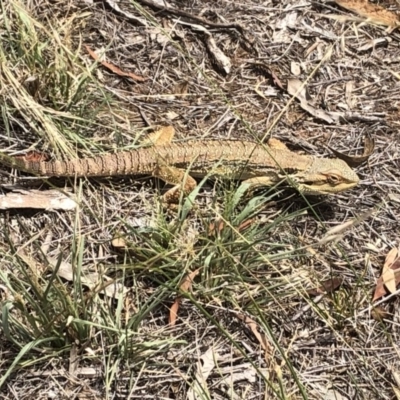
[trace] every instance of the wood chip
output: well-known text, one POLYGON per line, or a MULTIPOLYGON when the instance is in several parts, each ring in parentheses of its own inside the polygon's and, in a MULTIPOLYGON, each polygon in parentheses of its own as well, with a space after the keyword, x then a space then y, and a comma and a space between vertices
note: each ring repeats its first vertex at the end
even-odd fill
POLYGON ((34 209, 57 210, 63 210, 67 211, 74 210, 77 205, 76 201, 71 197, 68 196, 61 191, 57 190, 49 190, 45 191, 35 190, 29 190, 17 189, 12 192, 0 197, 0 210, 19 209, 34 209))
POLYGON ((197 370, 192 384, 190 389, 188 390, 186 400, 200 400, 206 398, 211 398, 207 385, 207 380, 215 366, 215 361, 218 360, 218 355, 214 349, 211 346, 200 358, 199 362, 197 364, 197 370))
POLYGON ((184 22, 180 20, 175 20, 175 22, 181 24, 190 26, 194 29, 203 33, 205 38, 205 42, 208 51, 211 56, 213 62, 216 66, 219 71, 224 72, 224 74, 229 74, 231 70, 232 65, 230 60, 222 51, 217 45, 211 33, 204 27, 200 25, 188 23, 184 22))
POLYGON ((148 27, 148 22, 146 19, 140 18, 128 12, 121 9, 118 5, 116 1, 112 0, 105 0, 105 1, 113 10, 119 14, 123 15, 125 17, 130 21, 140 25, 148 27))
MULTIPOLYGON (((116 282, 111 278, 105 275, 94 272, 90 273, 84 272, 81 275, 81 280, 82 284, 92 290, 97 290, 101 293, 103 293, 107 296, 113 298, 118 298, 121 294, 124 295, 128 292, 128 288, 124 287, 121 283, 116 282)), ((75 275, 71 264, 63 261, 61 261, 57 271, 57 275, 68 281, 73 281, 75 275)), ((58 260, 54 259, 50 260, 52 268, 56 268, 58 265, 58 260)))
POLYGON ((307 97, 306 87, 303 82, 298 79, 288 79, 287 92, 291 95, 297 98, 300 102, 300 106, 311 115, 328 123, 331 124, 335 123, 339 121, 339 113, 332 114, 321 109, 318 109, 313 106, 309 104, 307 97))

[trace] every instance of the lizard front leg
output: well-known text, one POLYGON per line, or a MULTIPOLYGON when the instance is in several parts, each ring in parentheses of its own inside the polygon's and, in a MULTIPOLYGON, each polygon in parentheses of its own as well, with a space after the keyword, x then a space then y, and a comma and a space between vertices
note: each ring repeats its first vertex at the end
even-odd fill
POLYGON ((153 172, 153 176, 154 176, 166 182, 167 183, 175 185, 174 187, 166 192, 163 197, 163 201, 168 204, 175 204, 179 203, 180 194, 187 195, 192 191, 193 191, 197 184, 196 180, 192 176, 188 175, 186 171, 175 167, 167 166, 157 166, 153 172))
POLYGON ((255 177, 244 180, 241 185, 239 189, 239 190, 243 190, 244 196, 247 200, 253 196, 255 190, 259 188, 265 187, 269 187, 273 186, 277 184, 282 181, 276 176, 261 176, 259 177, 255 177))
POLYGON ((253 190, 262 187, 268 187, 273 186, 281 181, 280 180, 279 178, 278 181, 276 176, 261 176, 259 177, 255 177, 247 179, 242 182, 242 185, 244 185, 248 186, 246 190, 253 190))

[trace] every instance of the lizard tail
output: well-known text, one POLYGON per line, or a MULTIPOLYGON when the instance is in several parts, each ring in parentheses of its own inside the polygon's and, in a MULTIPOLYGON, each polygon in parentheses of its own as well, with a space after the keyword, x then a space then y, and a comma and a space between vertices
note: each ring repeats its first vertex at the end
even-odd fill
POLYGON ((89 158, 75 159, 68 161, 37 161, 27 160, 22 158, 12 157, 0 152, 0 163, 9 167, 38 176, 56 176, 60 177, 73 176, 77 177, 92 176, 109 176, 125 174, 133 171, 135 172, 140 164, 139 156, 136 151, 130 151, 105 155, 89 158))

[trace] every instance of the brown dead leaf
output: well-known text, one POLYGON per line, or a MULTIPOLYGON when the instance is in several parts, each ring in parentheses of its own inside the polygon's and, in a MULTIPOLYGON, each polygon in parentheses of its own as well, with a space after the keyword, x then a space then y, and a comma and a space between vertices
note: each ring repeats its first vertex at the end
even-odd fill
POLYGON ((255 223, 256 219, 254 218, 250 218, 250 219, 243 221, 237 228, 239 233, 244 231, 255 223))
POLYGON ((341 277, 334 277, 332 278, 331 278, 321 282, 319 287, 307 290, 307 294, 313 296, 317 296, 323 294, 327 294, 331 293, 339 287, 343 282, 343 278, 341 277))
POLYGON ((396 282, 395 276, 395 272, 392 268, 398 256, 398 252, 397 249, 393 248, 389 252, 386 257, 382 272, 382 278, 384 283, 386 287, 390 293, 394 293, 396 290, 397 283, 396 282))
POLYGON ((376 306, 378 307, 374 307, 371 311, 371 315, 374 320, 381 322, 385 319, 389 318, 392 315, 381 306, 376 306))
MULTIPOLYGON (((223 231, 223 230, 227 225, 224 220, 220 219, 219 219, 214 222, 211 222, 208 227, 208 234, 211 236, 215 236, 223 231)), ((255 218, 251 218, 249 219, 244 221, 237 227, 232 229, 235 229, 240 233, 244 231, 248 228, 254 223, 256 219, 255 218)))
POLYGON ((180 297, 177 297, 174 302, 170 309, 169 320, 169 325, 171 326, 175 326, 180 303, 180 297))
POLYGON ((336 150, 329 146, 327 146, 336 156, 337 158, 341 159, 346 162, 349 166, 354 167, 356 167, 360 165, 364 162, 370 157, 373 152, 375 147, 375 143, 374 139, 370 136, 366 136, 364 143, 364 151, 362 156, 352 156, 346 155, 336 150))
POLYGON ((285 90, 284 86, 278 76, 278 73, 272 68, 266 64, 259 62, 252 62, 251 64, 254 68, 258 72, 265 76, 269 79, 272 79, 273 83, 282 90, 285 90))
POLYGON ((400 257, 397 249, 391 249, 388 254, 385 261, 382 271, 382 275, 378 279, 372 301, 375 301, 384 295, 388 292, 393 293, 397 290, 396 289, 400 282, 400 257))
POLYGON ((385 262, 383 267, 383 271, 384 271, 391 267, 395 262, 399 255, 398 252, 399 251, 395 248, 394 248, 390 250, 385 259, 385 262))
POLYGON ((273 83, 281 89, 282 89, 283 91, 284 87, 277 74, 273 69, 269 69, 270 73, 273 80, 273 83))
MULTIPOLYGON (((180 291, 184 292, 188 292, 191 289, 194 278, 199 274, 200 270, 199 268, 185 276, 180 286, 180 291)), ((180 304, 181 298, 181 296, 177 296, 173 304, 170 309, 169 320, 169 325, 173 327, 176 323, 176 321, 180 304)))
POLYGON ((245 323, 250 329, 260 344, 264 351, 269 352, 270 352, 271 349, 269 344, 265 335, 259 332, 258 329, 258 324, 252 319, 242 314, 237 314, 237 317, 245 323))
POLYGON ((226 225, 224 221, 220 219, 210 223, 208 227, 208 235, 213 236, 215 236, 220 233, 224 229, 226 225))
POLYGON ((400 26, 400 22, 398 16, 392 12, 387 10, 381 6, 373 4, 368 1, 364 0, 334 0, 338 5, 363 17, 367 19, 365 22, 374 24, 387 26, 393 30, 400 26))
POLYGON ((88 52, 91 56, 91 57, 100 63, 105 67, 110 70, 116 74, 120 76, 127 77, 129 77, 136 81, 141 82, 143 82, 147 80, 147 78, 140 76, 130 72, 125 72, 123 71, 118 67, 112 64, 105 61, 100 60, 98 55, 86 45, 85 46, 85 47, 88 52))
POLYGON ((384 286, 382 278, 380 277, 378 280, 375 290, 374 295, 372 301, 375 301, 382 297, 382 296, 386 294, 386 290, 384 286))

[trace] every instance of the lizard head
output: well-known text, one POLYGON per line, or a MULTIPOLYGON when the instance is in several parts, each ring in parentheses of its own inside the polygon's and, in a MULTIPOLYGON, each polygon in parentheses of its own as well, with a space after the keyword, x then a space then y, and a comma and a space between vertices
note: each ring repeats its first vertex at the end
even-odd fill
POLYGON ((298 191, 306 195, 323 195, 332 194, 344 191, 356 186, 359 182, 359 178, 355 172, 349 167, 347 163, 339 159, 330 159, 314 158, 312 163, 308 169, 301 173, 296 175, 294 179, 297 184, 298 191))

